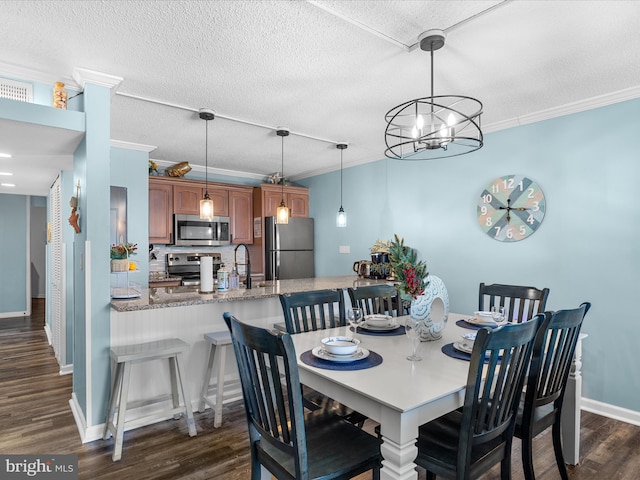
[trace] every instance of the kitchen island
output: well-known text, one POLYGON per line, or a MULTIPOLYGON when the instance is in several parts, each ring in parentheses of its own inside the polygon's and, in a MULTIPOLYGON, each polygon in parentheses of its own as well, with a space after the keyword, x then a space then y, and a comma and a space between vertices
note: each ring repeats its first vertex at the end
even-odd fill
MULTIPOLYGON (((184 359, 186 367, 186 381, 194 410, 198 409, 199 398, 206 366, 208 351, 203 337, 205 333, 228 330, 221 314, 229 311, 241 321, 266 328, 273 328, 274 323, 283 323, 282 308, 279 299, 280 294, 293 293, 325 289, 345 289, 360 286, 389 283, 384 280, 375 280, 350 275, 342 276, 260 282, 251 289, 243 288, 224 292, 200 293, 197 287, 177 287, 143 289, 141 298, 121 300, 112 300, 110 320, 110 345, 115 346, 148 342, 169 338, 180 338, 191 346, 184 359)), ((169 367, 156 361, 138 364, 132 371, 129 393, 129 402, 162 396, 170 391, 169 367)), ((238 378, 233 352, 230 347, 227 351, 225 378, 229 380, 238 378)), ((138 412, 132 409, 131 416, 151 416, 149 423, 166 419, 161 416, 153 417, 154 411, 146 407, 138 412)))

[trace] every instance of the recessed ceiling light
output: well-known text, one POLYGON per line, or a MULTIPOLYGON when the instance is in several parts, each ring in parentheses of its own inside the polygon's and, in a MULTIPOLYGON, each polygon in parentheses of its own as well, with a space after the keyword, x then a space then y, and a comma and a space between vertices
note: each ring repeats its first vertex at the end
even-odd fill
POLYGON ((0 152, 0 158, 12 158, 12 155, 7 153, 4 153, 0 152))
POLYGON ((0 172, 0 176, 12 176, 13 174, 9 172, 0 172))
POLYGON ((15 187, 15 184, 3 183, 1 184, 0 185, 0 186, 9 187, 15 187))

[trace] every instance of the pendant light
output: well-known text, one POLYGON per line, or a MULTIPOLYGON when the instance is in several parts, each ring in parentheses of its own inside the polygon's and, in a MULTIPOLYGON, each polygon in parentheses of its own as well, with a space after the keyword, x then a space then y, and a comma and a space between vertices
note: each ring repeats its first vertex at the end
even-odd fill
POLYGON ((289 129, 282 127, 278 127, 277 132, 276 130, 277 135, 281 137, 282 148, 281 165, 281 175, 282 177, 280 181, 282 190, 281 203, 279 207, 277 207, 276 220, 276 224, 288 224, 289 220, 289 209, 286 205, 284 201, 284 143, 284 137, 288 136, 290 132, 289 129))
POLYGON ((200 204, 199 215, 201 219, 210 220, 214 217, 214 207, 213 200, 209 198, 208 189, 208 123, 215 118, 215 113, 209 109, 203 108, 199 110, 199 117, 205 121, 206 128, 205 149, 205 191, 203 199, 200 200, 200 204))
POLYGON ((423 160, 450 157, 470 153, 483 147, 483 134, 480 127, 480 122, 483 106, 479 100, 466 96, 446 95, 434 97, 434 78, 433 67, 434 51, 445 45, 445 35, 443 30, 430 30, 420 35, 419 39, 420 47, 423 51, 429 51, 431 55, 431 96, 408 101, 391 109, 385 116, 387 123, 385 134, 386 149, 385 155, 390 158, 405 160, 423 160))
POLYGON ((336 226, 342 228, 347 227, 347 213, 344 211, 342 202, 343 196, 343 150, 347 148, 348 144, 345 142, 341 142, 335 145, 340 151, 340 207, 337 214, 336 219, 336 226))

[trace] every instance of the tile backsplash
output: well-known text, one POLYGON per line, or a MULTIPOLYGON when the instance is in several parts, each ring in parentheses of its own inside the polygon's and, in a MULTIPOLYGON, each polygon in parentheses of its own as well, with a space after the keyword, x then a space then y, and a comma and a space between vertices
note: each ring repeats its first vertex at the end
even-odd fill
MULTIPOLYGON (((181 252, 190 252, 207 253, 212 252, 221 254, 222 263, 231 271, 234 261, 234 255, 235 245, 214 247, 183 247, 167 245, 154 245, 152 250, 149 254, 149 273, 157 272, 162 273, 166 273, 167 268, 166 261, 166 257, 168 253, 181 252), (152 258, 155 254, 155 259, 152 258)), ((245 264, 245 248, 239 248, 237 254, 237 260, 239 264, 245 264)), ((244 265, 239 265, 238 269, 240 274, 244 274, 245 270, 244 265)))

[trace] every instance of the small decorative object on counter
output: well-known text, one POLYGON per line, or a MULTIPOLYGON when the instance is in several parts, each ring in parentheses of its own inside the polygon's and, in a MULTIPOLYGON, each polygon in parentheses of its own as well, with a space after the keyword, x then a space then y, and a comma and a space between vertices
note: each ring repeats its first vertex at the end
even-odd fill
POLYGON ((149 175, 158 175, 158 169, 157 164, 155 161, 151 160, 148 161, 149 175))
POLYGON ((229 273, 226 268, 224 264, 221 265, 217 272, 217 282, 218 286, 217 287, 218 291, 229 291, 229 273))
POLYGON ((126 272, 130 268, 128 259, 130 255, 136 254, 137 244, 133 244, 129 242, 116 245, 115 244, 111 245, 110 253, 111 259, 111 272, 126 272))
POLYGON ((167 168, 166 172, 168 176, 175 177, 182 177, 192 170, 188 163, 189 162, 182 162, 167 168))
POLYGON ((237 266, 235 263, 232 271, 229 276, 229 289, 233 290, 238 289, 239 289, 239 275, 237 270, 237 266))
POLYGON ((67 93, 64 87, 64 83, 60 82, 56 82, 54 86, 53 93, 53 107, 60 109, 67 109, 67 93))

